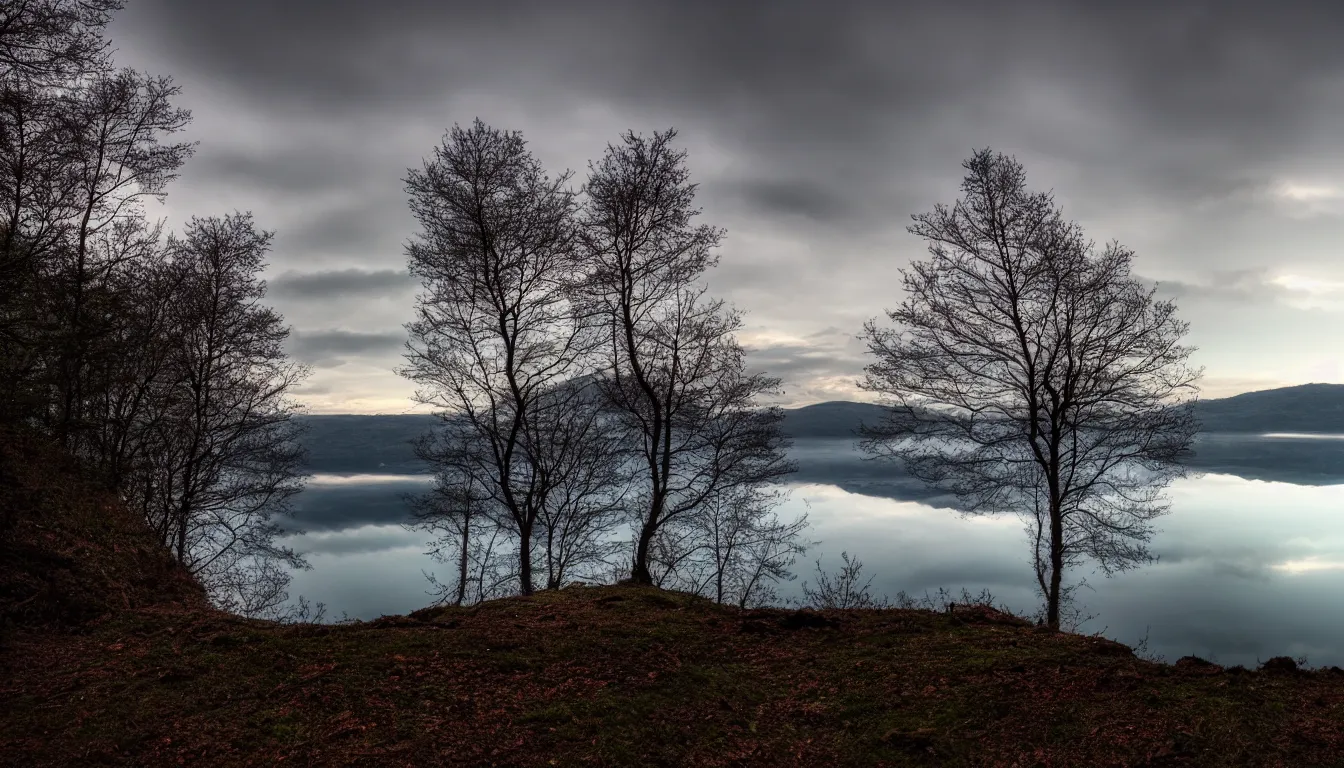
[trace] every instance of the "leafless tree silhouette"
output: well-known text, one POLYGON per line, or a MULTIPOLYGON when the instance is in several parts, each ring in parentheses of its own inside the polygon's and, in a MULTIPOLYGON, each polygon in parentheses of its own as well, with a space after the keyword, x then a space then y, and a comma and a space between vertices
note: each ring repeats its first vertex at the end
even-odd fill
POLYGON ((720 604, 729 603, 744 608, 775 602, 778 598, 775 584, 795 578, 790 569, 810 543, 801 538, 808 525, 806 514, 788 521, 781 521, 774 510, 783 496, 783 492, 749 488, 730 495, 723 495, 704 505, 692 515, 692 523, 699 531, 706 563, 704 587, 695 591, 707 594, 720 604))
MULTIPOLYGON (((56 434, 61 441, 80 451, 79 440, 96 419, 86 416, 87 368, 116 317, 90 306, 93 294, 112 277, 112 272, 145 250, 140 204, 143 197, 162 197, 164 188, 194 149, 191 143, 164 144, 160 141, 187 126, 191 113, 171 105, 180 90, 167 78, 145 76, 128 70, 98 75, 72 96, 63 112, 62 145, 69 154, 69 168, 74 185, 68 244, 59 251, 53 276, 60 287, 53 294, 53 309, 60 331, 54 340, 58 357, 53 368, 57 390, 56 434)), ((157 229, 151 229, 153 240, 157 240, 157 229)))
POLYGON ((176 289, 168 311, 167 356, 154 398, 153 430, 127 490, 171 553, 204 583, 216 604, 228 610, 262 615, 287 599, 288 567, 305 568, 304 559, 275 540, 284 533, 275 518, 288 512, 288 501, 301 490, 303 452, 298 440, 297 405, 287 396, 307 371, 287 358, 283 346, 289 332, 281 317, 259 302, 266 288, 258 277, 272 235, 256 230, 249 214, 191 220, 182 238, 169 240, 171 280, 176 289))
POLYGON ((684 153, 673 150, 674 130, 646 137, 628 133, 590 168, 586 204, 579 231, 586 258, 585 313, 605 333, 605 375, 598 381, 643 481, 630 497, 635 536, 632 575, 636 583, 652 584, 651 555, 659 530, 717 497, 778 481, 794 469, 784 456, 787 440, 779 430, 782 411, 762 406, 760 399, 778 391, 779 379, 745 373, 743 351, 734 338, 742 319, 720 301, 708 298, 700 277, 717 261, 712 252, 724 234, 713 226, 693 226, 695 185, 689 183, 684 153))
POLYGON ((0 6, 0 375, 0 416, 13 420, 47 419, 48 415, 51 353, 58 328, 48 317, 56 259, 72 250, 70 237, 78 209, 78 172, 80 157, 70 133, 92 84, 112 71, 103 29, 121 3, 115 0, 34 0, 0 6))
POLYGON ((824 570, 819 559, 815 562, 816 585, 811 587, 804 581, 802 588, 805 604, 817 609, 863 609, 889 607, 887 599, 875 599, 871 594, 872 577, 862 580, 863 563, 857 558, 853 558, 846 552, 841 552, 842 566, 834 575, 824 570))
POLYGON ((553 586, 610 514, 613 472, 606 433, 598 426, 597 400, 586 394, 581 379, 592 370, 593 333, 573 312, 573 290, 580 274, 574 241, 573 194, 565 187, 570 174, 548 178, 518 133, 500 131, 477 121, 469 128, 453 127, 432 159, 406 177, 412 210, 423 229, 408 248, 411 273, 426 286, 418 300, 403 374, 420 385, 418 400, 441 409, 441 439, 422 448, 439 470, 460 476, 453 481, 487 492, 487 514, 507 527, 517 544, 520 590, 529 595, 536 585, 533 558, 536 534, 543 533, 548 585, 553 586))
POLYGON ((7 2, 0 6, 0 73, 20 75, 46 85, 69 80, 99 68, 105 61, 108 44, 102 33, 114 13, 125 5, 122 0, 27 0, 23 2, 7 2))
POLYGON ((144 514, 172 554, 201 578, 219 606, 253 615, 281 616, 289 567, 303 564, 293 552, 275 543, 280 531, 274 520, 300 486, 299 452, 288 391, 305 373, 283 353, 287 331, 280 317, 263 306, 264 286, 258 276, 271 235, 256 231, 248 215, 193 220, 182 238, 164 240, 161 225, 146 220, 142 202, 162 196, 195 145, 174 140, 191 115, 173 104, 180 92, 170 79, 114 68, 102 32, 120 0, 28 0, 0 6, 0 419, 49 431, 144 514))
MULTIPOLYGON (((440 604, 467 605, 505 594, 517 583, 517 574, 511 560, 501 550, 506 530, 486 514, 489 496, 472 487, 469 479, 449 469, 439 472, 430 491, 407 498, 412 510, 412 521, 407 527, 428 531, 436 536, 428 553, 434 560, 454 566, 453 581, 445 583, 430 573, 425 574, 431 585, 431 592, 440 604)), ((417 443, 418 452, 432 446, 435 435, 425 435, 417 443)))
POLYGON ((864 335, 873 358, 863 385, 892 405, 885 422, 865 429, 864 447, 876 456, 901 459, 911 474, 957 495, 969 513, 1019 512, 1031 519, 1037 578, 1047 605, 1047 624, 1058 629, 1062 572, 1083 557, 1094 558, 1108 574, 1149 560, 1150 521, 1169 510, 1162 490, 1184 471, 1182 463, 1197 430, 1192 407, 1200 372, 1185 365, 1192 349, 1180 343, 1188 327, 1177 319, 1174 302, 1160 300, 1129 273, 1133 253, 1113 243, 1098 251, 1055 207, 1050 194, 1028 192, 1021 164, 986 148, 966 162, 961 201, 915 217, 910 232, 928 241, 930 258, 904 272, 905 301, 887 313, 895 328, 867 324, 864 335))

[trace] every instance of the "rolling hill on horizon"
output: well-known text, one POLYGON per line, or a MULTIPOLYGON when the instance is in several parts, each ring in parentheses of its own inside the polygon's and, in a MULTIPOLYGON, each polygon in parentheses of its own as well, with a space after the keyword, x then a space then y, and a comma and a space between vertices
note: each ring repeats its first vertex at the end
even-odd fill
MULTIPOLYGON (((409 442, 431 429, 438 418, 423 414, 380 415, 332 414, 300 417, 309 429, 305 441, 309 450, 309 466, 313 471, 339 473, 377 472, 396 473, 424 472, 424 465, 415 456, 409 442)), ((1307 384, 1246 393, 1231 397, 1200 401, 1195 408, 1205 433, 1240 434, 1275 433, 1344 434, 1344 384, 1307 384)), ((794 438, 842 438, 856 436, 860 423, 873 423, 881 418, 885 407, 876 404, 847 401, 830 401, 785 410, 784 430, 794 438)))

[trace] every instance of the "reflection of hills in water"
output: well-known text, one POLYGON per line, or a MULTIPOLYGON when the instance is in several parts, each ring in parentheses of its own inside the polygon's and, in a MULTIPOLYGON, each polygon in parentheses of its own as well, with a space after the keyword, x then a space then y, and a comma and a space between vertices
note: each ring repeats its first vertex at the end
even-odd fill
MULTIPOLYGON (((1320 439, 1316 437, 1268 437, 1250 434, 1200 434, 1197 439, 1190 465, 1192 471, 1232 475, 1246 479, 1309 485, 1344 484, 1344 439, 1320 439)), ((790 479, 794 482, 831 484, 852 493, 933 504, 937 506, 955 506, 950 498, 931 490, 890 462, 867 460, 853 441, 842 438, 797 440, 794 452, 800 470, 790 479)))
POLYGON ((1223 433, 1199 434, 1190 466, 1201 471, 1234 475, 1247 479, 1293 483, 1303 485, 1331 485, 1344 483, 1344 440, 1299 435, 1281 436, 1223 433))

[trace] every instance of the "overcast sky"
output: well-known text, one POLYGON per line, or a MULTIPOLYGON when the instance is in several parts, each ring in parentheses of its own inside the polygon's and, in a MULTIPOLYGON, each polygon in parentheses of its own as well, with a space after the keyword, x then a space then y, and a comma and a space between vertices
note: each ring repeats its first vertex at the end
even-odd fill
POLYGON ((395 375, 415 290, 406 277, 403 245, 415 231, 401 179, 437 146, 448 126, 476 119, 521 132, 551 171, 574 169, 577 182, 619 132, 677 128, 700 192, 701 219, 729 230, 710 286, 746 313, 753 365, 784 377, 790 404, 852 398, 864 364, 861 325, 900 301, 899 269, 924 255, 924 244, 904 231, 911 215, 957 198, 961 161, 984 145, 1014 155, 1026 165, 1029 186, 1054 190, 1058 204, 1100 244, 1115 238, 1136 251, 1136 270, 1179 298, 1209 398, 1288 384, 1344 381, 1344 141, 1344 3, 1128 2, 1104 11, 1086 3, 693 2, 409 2, 394 0, 130 0, 111 28, 119 63, 175 78, 195 119, 188 135, 201 145, 169 192, 167 216, 174 227, 188 216, 252 210, 260 226, 277 231, 268 274, 273 302, 296 329, 291 351, 315 368, 302 396, 314 412, 404 412, 412 387, 395 375))

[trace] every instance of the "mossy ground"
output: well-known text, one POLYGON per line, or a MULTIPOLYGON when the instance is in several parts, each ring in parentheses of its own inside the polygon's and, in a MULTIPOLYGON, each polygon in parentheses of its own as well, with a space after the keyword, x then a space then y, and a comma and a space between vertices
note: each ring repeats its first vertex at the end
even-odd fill
POLYGON ((1134 658, 1124 646, 1095 638, 1046 632, 989 612, 943 613, 898 610, 796 615, 786 611, 735 612, 693 597, 633 587, 578 587, 462 609, 436 609, 349 625, 274 625, 198 610, 156 609, 113 615, 78 632, 18 634, 5 653, 0 753, 25 765, 809 765, 1210 765, 1344 765, 1344 672, 1280 673, 1157 664, 1134 658))

